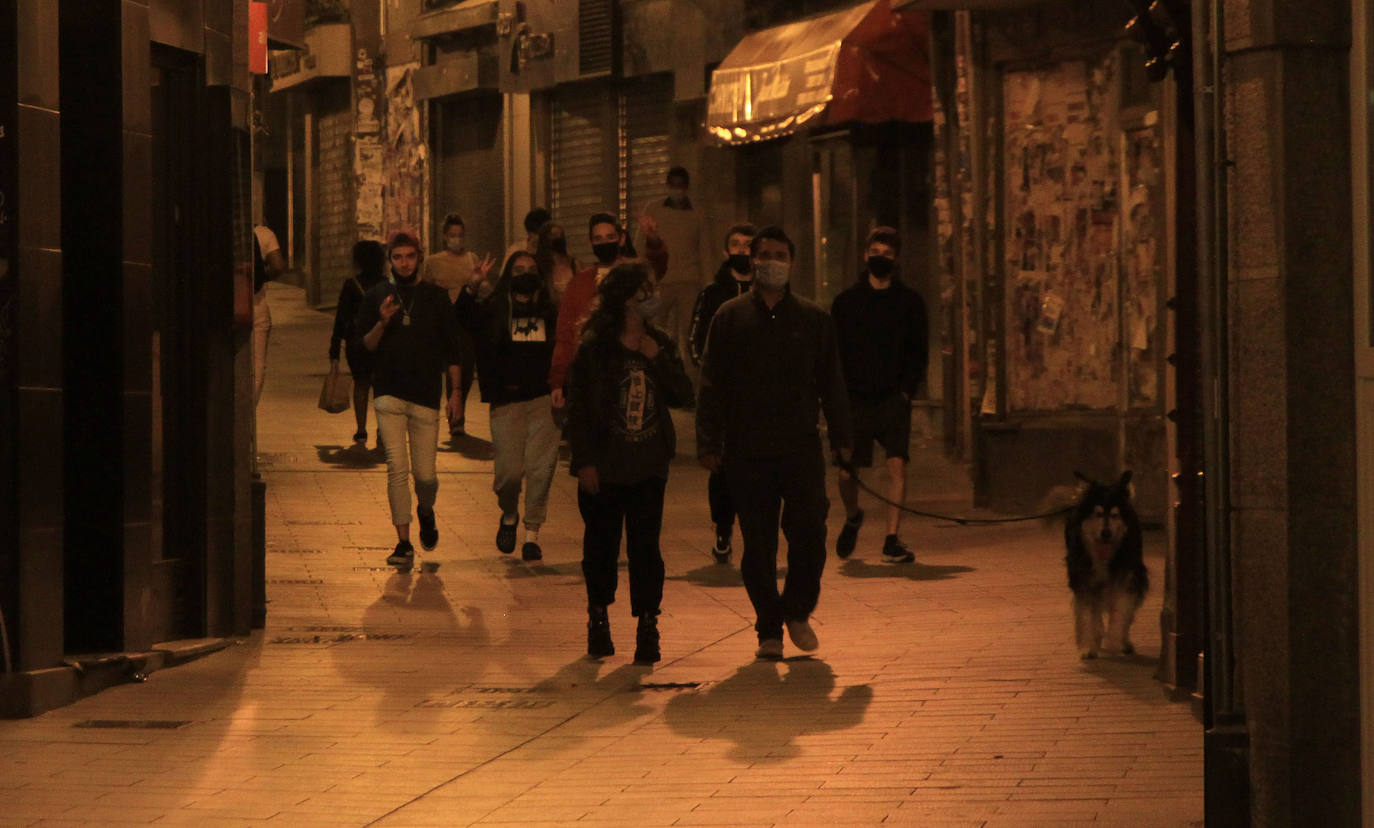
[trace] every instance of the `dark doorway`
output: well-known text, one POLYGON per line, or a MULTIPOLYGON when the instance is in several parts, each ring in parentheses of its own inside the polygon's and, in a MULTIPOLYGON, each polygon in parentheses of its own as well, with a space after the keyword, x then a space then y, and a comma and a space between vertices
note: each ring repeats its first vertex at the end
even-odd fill
POLYGON ((153 243, 152 316, 152 497, 153 501, 150 585, 154 604, 147 619, 154 642, 202 635, 206 523, 207 393, 208 384, 207 315, 210 299, 204 277, 210 272, 204 245, 207 221, 199 147, 203 82, 198 55, 156 47, 152 55, 152 239, 153 243))

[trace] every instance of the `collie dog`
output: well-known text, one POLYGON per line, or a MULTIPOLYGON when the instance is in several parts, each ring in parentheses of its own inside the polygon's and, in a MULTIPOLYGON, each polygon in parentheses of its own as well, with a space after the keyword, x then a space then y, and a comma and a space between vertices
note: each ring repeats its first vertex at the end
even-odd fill
POLYGON ((1143 562, 1142 532, 1139 520, 1131 502, 1131 471, 1126 471, 1114 485, 1103 484, 1074 473, 1085 485, 1070 512, 1065 526, 1066 564, 1069 586, 1072 591, 1077 646, 1081 659, 1095 659, 1100 652, 1135 653, 1128 634, 1134 617, 1148 589, 1148 573, 1143 562))

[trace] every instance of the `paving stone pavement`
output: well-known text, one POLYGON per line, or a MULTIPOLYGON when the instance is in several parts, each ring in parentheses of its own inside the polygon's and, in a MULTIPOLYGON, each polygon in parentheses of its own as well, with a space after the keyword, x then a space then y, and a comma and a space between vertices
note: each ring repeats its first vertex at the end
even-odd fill
MULTIPOLYGON (((822 644, 815 656, 755 663, 752 613, 736 567, 712 562, 703 473, 694 465, 690 414, 677 417, 682 455, 672 468, 662 544, 668 573, 661 623, 664 661, 652 669, 630 664, 634 627, 626 596, 611 609, 617 656, 588 662, 574 481, 561 467, 543 534, 545 561, 531 566, 496 552, 485 405, 471 404, 467 420, 474 439, 440 454, 439 548, 425 557, 440 564, 438 572, 399 575, 382 563, 392 543, 380 457, 350 449, 351 414, 327 415, 314 407, 326 366, 329 316, 306 308, 300 290, 274 284, 268 384, 259 412, 259 454, 268 489, 268 622, 266 630, 219 653, 29 720, 0 722, 0 824, 385 826, 702 825, 747 826, 908 824, 926 826, 1201 825, 1202 731, 1185 704, 1170 703, 1153 677, 1163 572, 1160 538, 1151 536, 1148 561, 1156 585, 1136 625, 1137 657, 1078 661, 1056 530, 1037 523, 971 528, 911 520, 904 529, 918 563, 884 565, 877 507, 852 560, 829 559, 814 623, 822 644), (168 729, 78 727, 91 720, 185 723, 168 729)), ((912 504, 968 512, 967 473, 920 439, 913 455, 912 504)))

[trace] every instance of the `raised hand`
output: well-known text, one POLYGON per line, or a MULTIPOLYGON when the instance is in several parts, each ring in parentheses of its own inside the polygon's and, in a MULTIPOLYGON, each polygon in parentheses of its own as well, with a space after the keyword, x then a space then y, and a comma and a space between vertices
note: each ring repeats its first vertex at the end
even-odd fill
POLYGON ((474 267, 472 282, 478 282, 486 280, 495 262, 493 255, 488 254, 474 267))
POLYGON ((383 324, 388 324, 392 318, 400 308, 400 304, 393 295, 389 294, 384 297, 382 304, 379 306, 379 313, 380 319, 383 324))

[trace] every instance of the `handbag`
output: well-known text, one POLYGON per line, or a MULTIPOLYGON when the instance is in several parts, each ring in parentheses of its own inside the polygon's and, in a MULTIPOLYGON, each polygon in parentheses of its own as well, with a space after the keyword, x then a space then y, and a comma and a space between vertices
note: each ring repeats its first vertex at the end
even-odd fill
POLYGON ((329 413, 340 413, 350 408, 352 393, 352 376, 343 373, 335 366, 325 377, 319 398, 318 407, 329 413))

